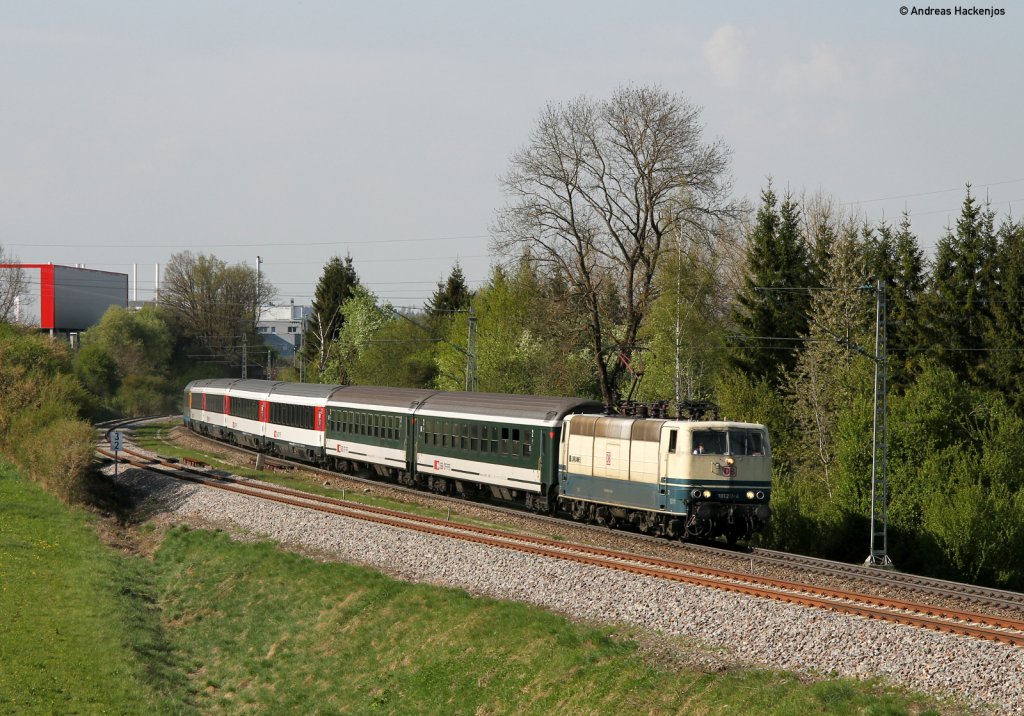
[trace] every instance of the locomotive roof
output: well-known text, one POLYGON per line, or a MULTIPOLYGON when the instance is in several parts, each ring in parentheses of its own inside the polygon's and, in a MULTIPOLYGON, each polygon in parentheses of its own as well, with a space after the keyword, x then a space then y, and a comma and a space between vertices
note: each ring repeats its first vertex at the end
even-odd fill
POLYGON ((438 392, 426 399, 420 407, 420 413, 425 414, 450 415, 454 414, 479 416, 483 418, 497 416, 512 418, 522 420, 547 422, 560 420, 569 413, 601 413, 604 406, 598 402, 578 398, 457 392, 438 392))

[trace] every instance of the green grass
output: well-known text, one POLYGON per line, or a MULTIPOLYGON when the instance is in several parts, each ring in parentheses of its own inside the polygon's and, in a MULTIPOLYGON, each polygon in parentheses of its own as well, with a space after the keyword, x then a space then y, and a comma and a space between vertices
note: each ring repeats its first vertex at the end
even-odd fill
MULTIPOLYGON (((100 544, 85 512, 70 510, 8 470, 0 472, 0 713, 135 713, 564 714, 670 714, 674 713, 853 714, 937 713, 929 700, 883 689, 877 684, 838 680, 809 683, 783 672, 739 670, 709 673, 687 668, 670 668, 639 645, 637 633, 618 627, 589 628, 527 605, 470 596, 460 591, 399 582, 365 568, 316 561, 282 551, 270 543, 235 543, 222 533, 175 528, 166 533, 152 560, 125 556, 100 544)), ((141 526, 142 538, 155 538, 152 526, 141 526)))
POLYGON ((0 713, 172 713, 188 704, 187 680, 179 673, 163 636, 158 611, 153 607, 152 574, 148 562, 122 557, 100 544, 84 513, 72 511, 31 483, 18 477, 10 466, 0 463, 0 713))
POLYGON ((733 713, 859 713, 892 714, 922 711, 926 702, 853 681, 833 681, 808 685, 783 672, 747 671, 716 673, 658 668, 621 629, 584 627, 527 605, 470 596, 460 591, 398 582, 367 569, 341 564, 324 564, 281 551, 271 544, 237 544, 221 533, 175 529, 157 554, 165 622, 179 655, 188 667, 202 712, 235 713, 258 706, 273 713, 508 714, 733 713))

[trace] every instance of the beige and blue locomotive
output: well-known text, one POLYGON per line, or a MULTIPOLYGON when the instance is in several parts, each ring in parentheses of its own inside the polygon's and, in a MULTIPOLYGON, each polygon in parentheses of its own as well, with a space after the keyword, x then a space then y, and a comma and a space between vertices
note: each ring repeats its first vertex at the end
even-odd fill
POLYGON ((632 526, 644 532, 668 536, 726 537, 731 541, 749 536, 768 524, 770 487, 770 449, 765 426, 741 423, 680 421, 606 416, 600 403, 583 399, 245 380, 216 379, 192 381, 185 388, 183 418, 190 429, 228 442, 346 472, 356 472, 437 492, 518 503, 537 512, 565 511, 577 519, 632 526))
POLYGON ((718 421, 689 421, 610 416, 572 415, 563 420, 559 479, 561 500, 575 519, 629 525, 645 533, 676 537, 714 538, 723 535, 731 544, 765 528, 770 518, 771 462, 767 429, 761 424, 718 421))

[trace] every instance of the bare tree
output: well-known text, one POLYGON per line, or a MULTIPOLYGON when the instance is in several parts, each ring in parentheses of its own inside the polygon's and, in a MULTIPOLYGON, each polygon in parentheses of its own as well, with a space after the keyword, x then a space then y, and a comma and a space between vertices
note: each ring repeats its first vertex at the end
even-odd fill
POLYGON ((17 266, 17 261, 8 258, 2 246, 0 246, 0 322, 12 322, 15 318, 16 309, 19 299, 28 290, 28 283, 24 271, 17 266))
POLYGON ((161 290, 161 301, 181 325, 183 332, 203 345, 215 356, 235 363, 240 356, 243 335, 254 346, 260 305, 267 305, 276 295, 276 289, 264 279, 260 281, 257 270, 243 264, 229 265, 213 256, 196 255, 186 251, 172 256, 167 265, 161 290))
POLYGON ((732 185, 727 172, 730 151, 720 140, 706 145, 701 139, 700 109, 680 97, 657 88, 623 87, 604 102, 581 98, 569 103, 548 105, 541 113, 527 145, 514 154, 502 183, 510 202, 499 211, 494 229, 496 249, 511 259, 527 258, 549 277, 560 277, 568 283, 569 297, 586 317, 588 336, 605 402, 614 403, 624 367, 616 358, 620 352, 629 357, 636 348, 638 333, 656 292, 654 280, 667 231, 684 227, 686 236, 708 236, 723 219, 734 220, 742 211, 727 198, 732 185))

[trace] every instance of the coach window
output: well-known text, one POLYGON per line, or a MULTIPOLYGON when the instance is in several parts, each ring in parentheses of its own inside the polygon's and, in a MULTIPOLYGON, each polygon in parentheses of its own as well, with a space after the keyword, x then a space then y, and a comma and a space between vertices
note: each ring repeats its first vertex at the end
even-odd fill
POLYGON ((514 427, 511 432, 511 455, 519 455, 520 451, 519 442, 520 444, 520 430, 514 427))
POLYGON ((524 430, 522 446, 522 456, 528 458, 532 456, 532 447, 533 429, 524 430))
POLYGON ((495 453, 499 453, 499 444, 498 440, 499 430, 496 426, 490 426, 489 430, 490 438, 490 452, 495 453))

